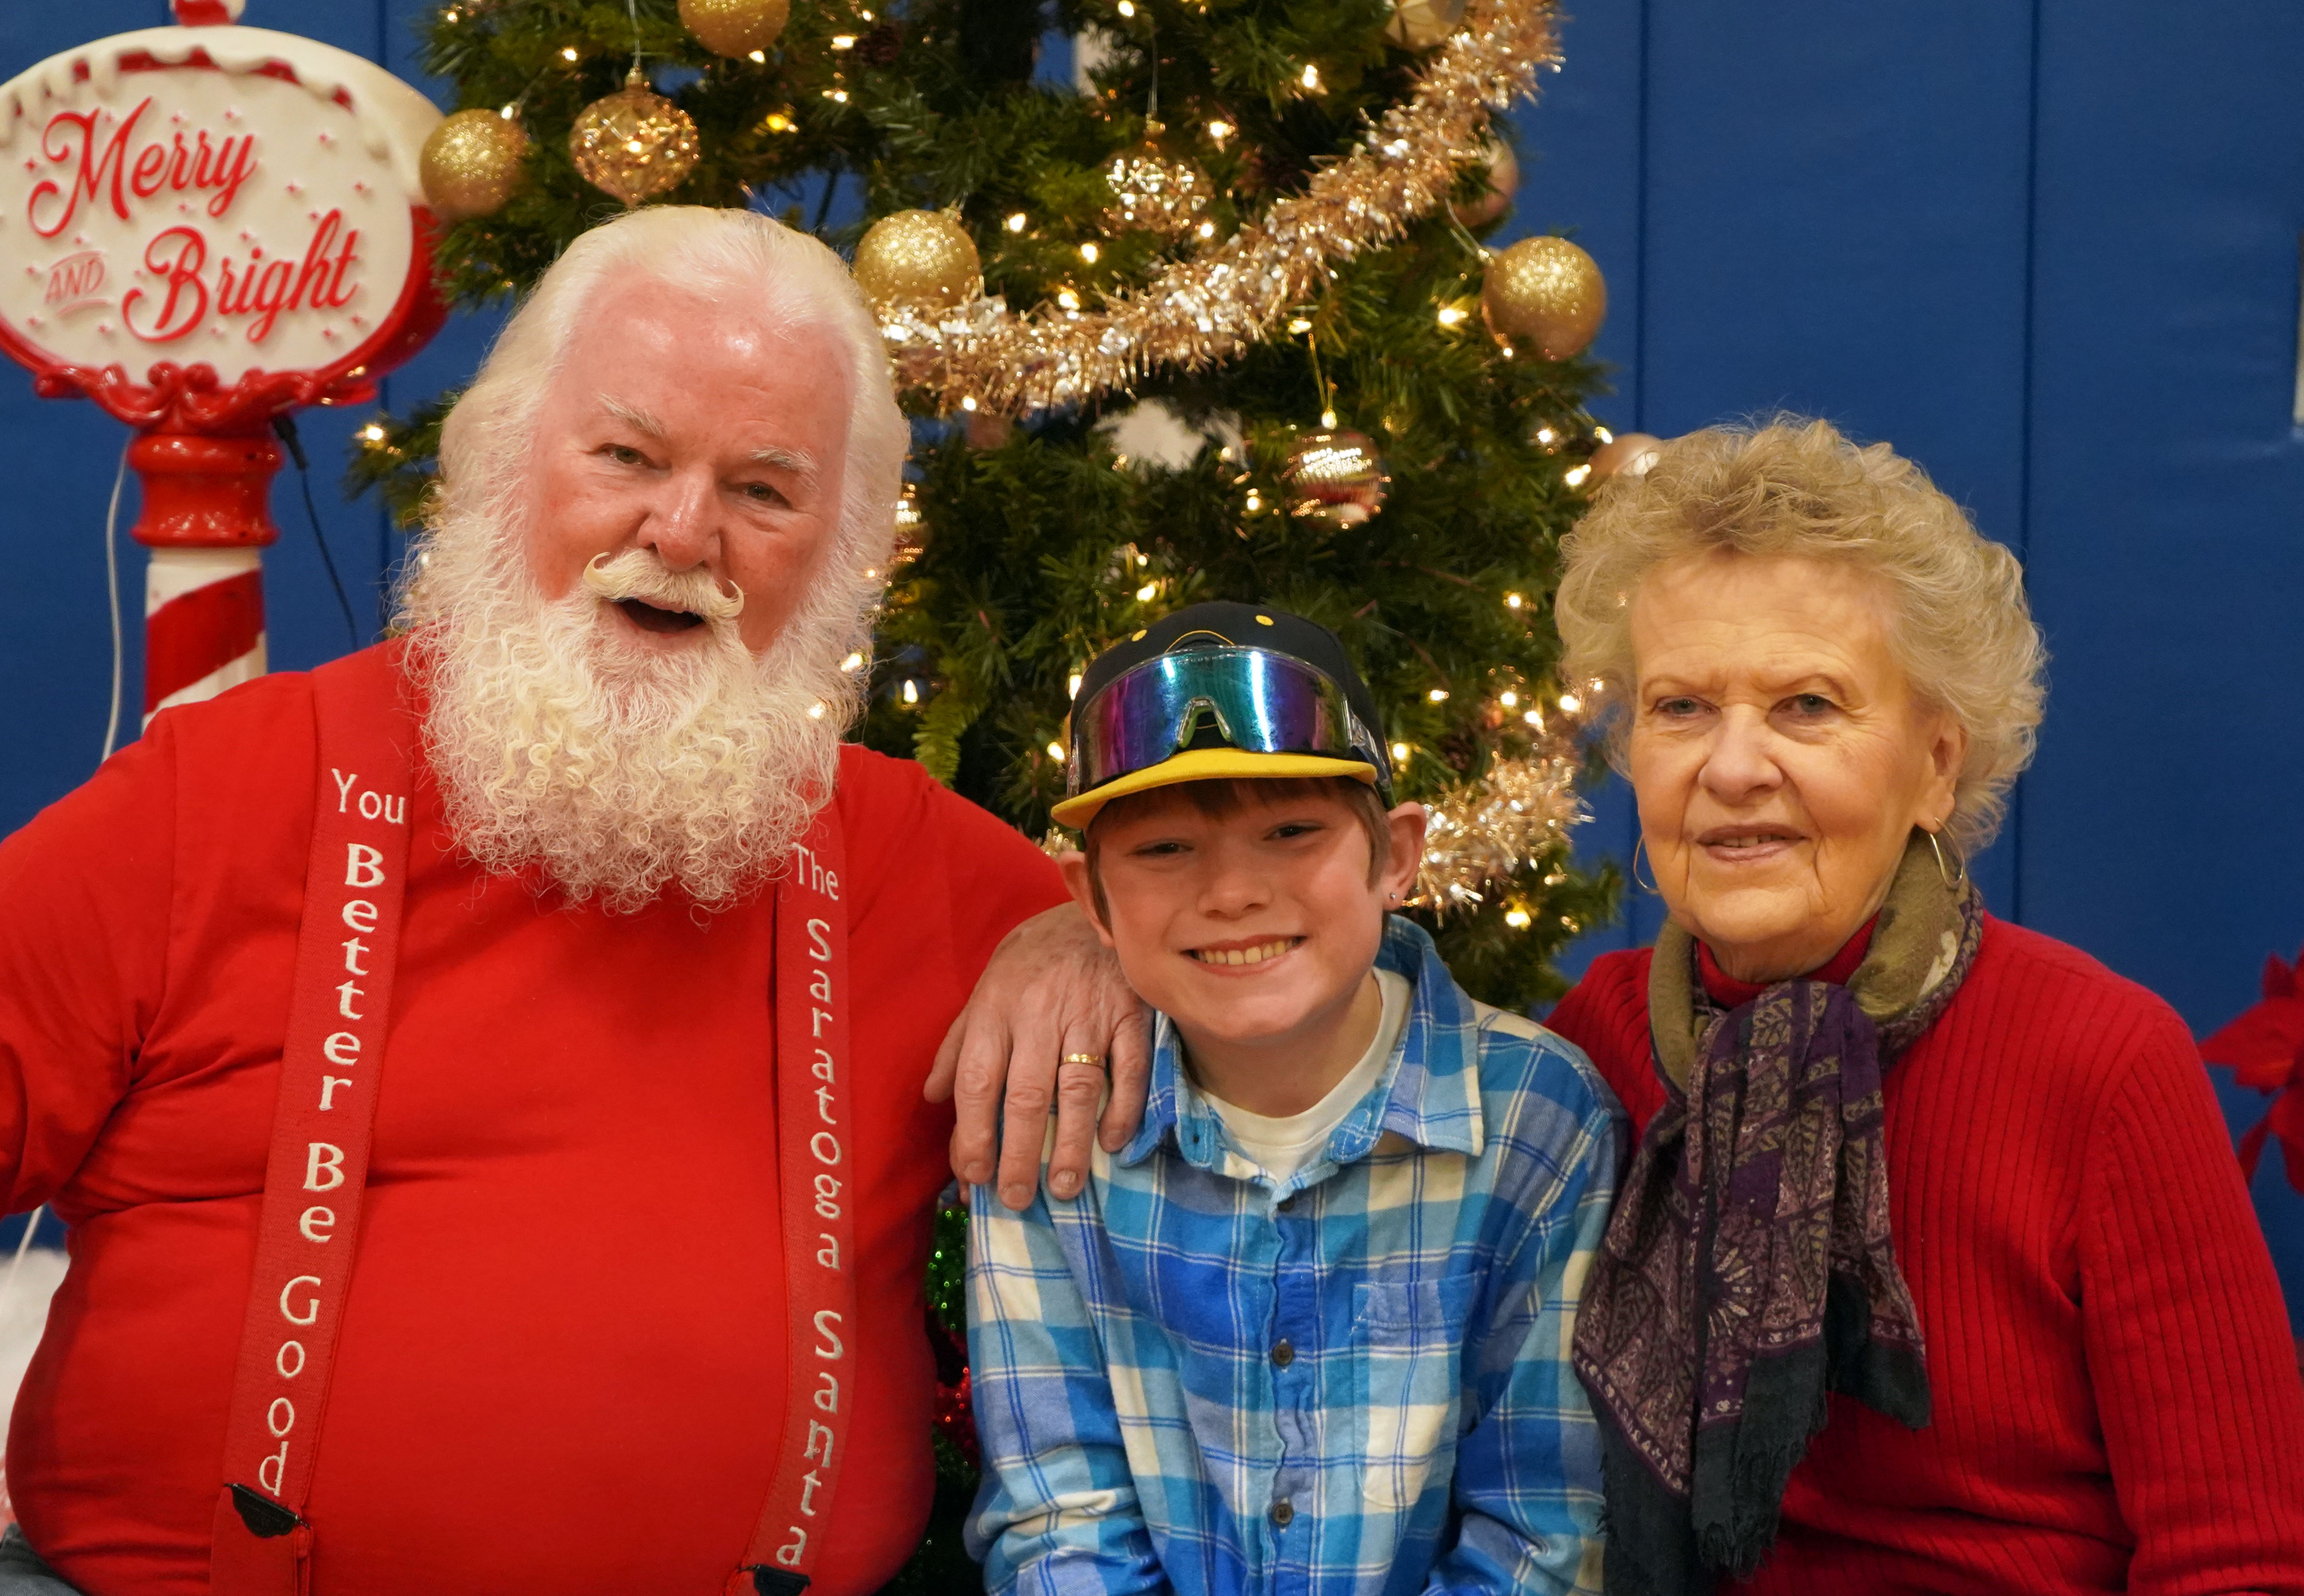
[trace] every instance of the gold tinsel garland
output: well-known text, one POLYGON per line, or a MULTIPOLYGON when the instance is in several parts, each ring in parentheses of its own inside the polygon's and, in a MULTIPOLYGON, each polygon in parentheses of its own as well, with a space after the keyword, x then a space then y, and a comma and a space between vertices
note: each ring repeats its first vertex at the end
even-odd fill
POLYGON ((1232 357, 1263 339, 1283 315, 1314 297, 1330 273, 1329 262, 1387 244, 1446 198, 1461 166, 1483 161, 1487 117, 1533 89, 1537 72, 1557 62, 1552 0, 1473 0, 1462 27, 1438 49, 1407 101, 1386 111, 1345 157, 1316 172, 1300 197, 1281 200, 1224 243, 1170 266, 1148 284, 1113 295, 1102 309, 1068 311, 1046 305, 1020 317, 992 295, 943 314, 892 308, 882 325, 901 382, 947 412, 967 406, 1012 415, 1071 403, 1131 385, 1156 367, 1199 368, 1232 357))
POLYGON ((1569 830, 1589 817, 1575 790, 1580 766, 1571 747, 1555 741, 1540 745, 1525 756, 1497 757, 1482 781, 1458 784, 1430 801, 1425 849, 1411 904, 1442 915, 1477 908, 1485 901, 1487 891, 1564 846, 1569 830))

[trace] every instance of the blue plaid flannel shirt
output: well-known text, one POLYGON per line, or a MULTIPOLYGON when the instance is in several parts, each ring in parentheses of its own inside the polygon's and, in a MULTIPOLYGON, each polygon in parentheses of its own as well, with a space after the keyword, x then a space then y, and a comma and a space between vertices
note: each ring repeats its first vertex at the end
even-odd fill
POLYGON ((1378 960, 1414 984, 1406 1030, 1383 1077, 1333 1133, 1326 1153, 1278 1186, 1238 1153, 1183 1071, 1171 1024, 1159 1018, 1144 1127, 1119 1155, 1097 1153, 1082 1194, 1011 1212, 985 1187, 973 1195, 968 1273, 974 1402, 986 1471, 967 1538, 993 1592, 1315 1596, 1598 1590, 1599 1445, 1594 1418, 1569 1362, 1576 1307, 1612 1202, 1618 1147, 1614 1100, 1578 1050, 1529 1021, 1474 1002, 1457 986, 1419 927, 1390 919, 1378 960))

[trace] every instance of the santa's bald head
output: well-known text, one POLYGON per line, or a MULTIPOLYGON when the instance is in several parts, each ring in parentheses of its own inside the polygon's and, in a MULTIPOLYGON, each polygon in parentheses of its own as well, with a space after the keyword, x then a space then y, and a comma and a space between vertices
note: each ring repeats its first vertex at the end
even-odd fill
POLYGON ((748 213, 668 207, 637 212, 580 237, 511 322, 444 430, 441 486, 403 599, 429 690, 428 745, 461 843, 490 867, 538 866, 571 894, 633 908, 669 884, 709 905, 729 902, 763 878, 829 792, 839 734, 854 714, 861 673, 840 667, 867 647, 909 435, 894 402, 877 328, 836 257, 815 241, 748 213))

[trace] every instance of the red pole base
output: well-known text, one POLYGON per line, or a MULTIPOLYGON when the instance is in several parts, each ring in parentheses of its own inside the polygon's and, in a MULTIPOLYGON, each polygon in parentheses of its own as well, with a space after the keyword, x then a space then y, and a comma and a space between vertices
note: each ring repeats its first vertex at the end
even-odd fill
POLYGON ((267 513, 270 483, 284 458, 278 443, 264 435, 213 436, 156 432, 140 436, 129 447, 128 457, 143 484, 143 510, 132 532, 137 540, 154 548, 249 548, 271 545, 280 534, 267 513))

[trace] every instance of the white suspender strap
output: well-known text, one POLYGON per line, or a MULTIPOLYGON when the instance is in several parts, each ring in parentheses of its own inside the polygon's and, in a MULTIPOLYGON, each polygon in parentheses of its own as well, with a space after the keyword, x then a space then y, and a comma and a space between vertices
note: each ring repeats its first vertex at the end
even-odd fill
POLYGON ((411 756, 393 737, 411 735, 405 718, 358 702, 357 676, 341 665, 314 673, 319 754, 318 801, 250 1294, 233 1390, 222 1486, 214 1524, 210 1589, 219 1596, 298 1596, 309 1587, 312 1530, 303 1516, 360 1223, 397 955, 407 865, 411 756))
POLYGON ((784 1428, 768 1495, 742 1564, 724 1583, 725 1596, 791 1596, 805 1588, 814 1568, 846 1448, 854 1399, 855 1340, 853 1133, 849 1048, 850 987, 846 909, 842 897, 845 852, 836 807, 827 802, 792 857, 776 897, 776 1058, 779 1178, 788 1315, 784 1428))

